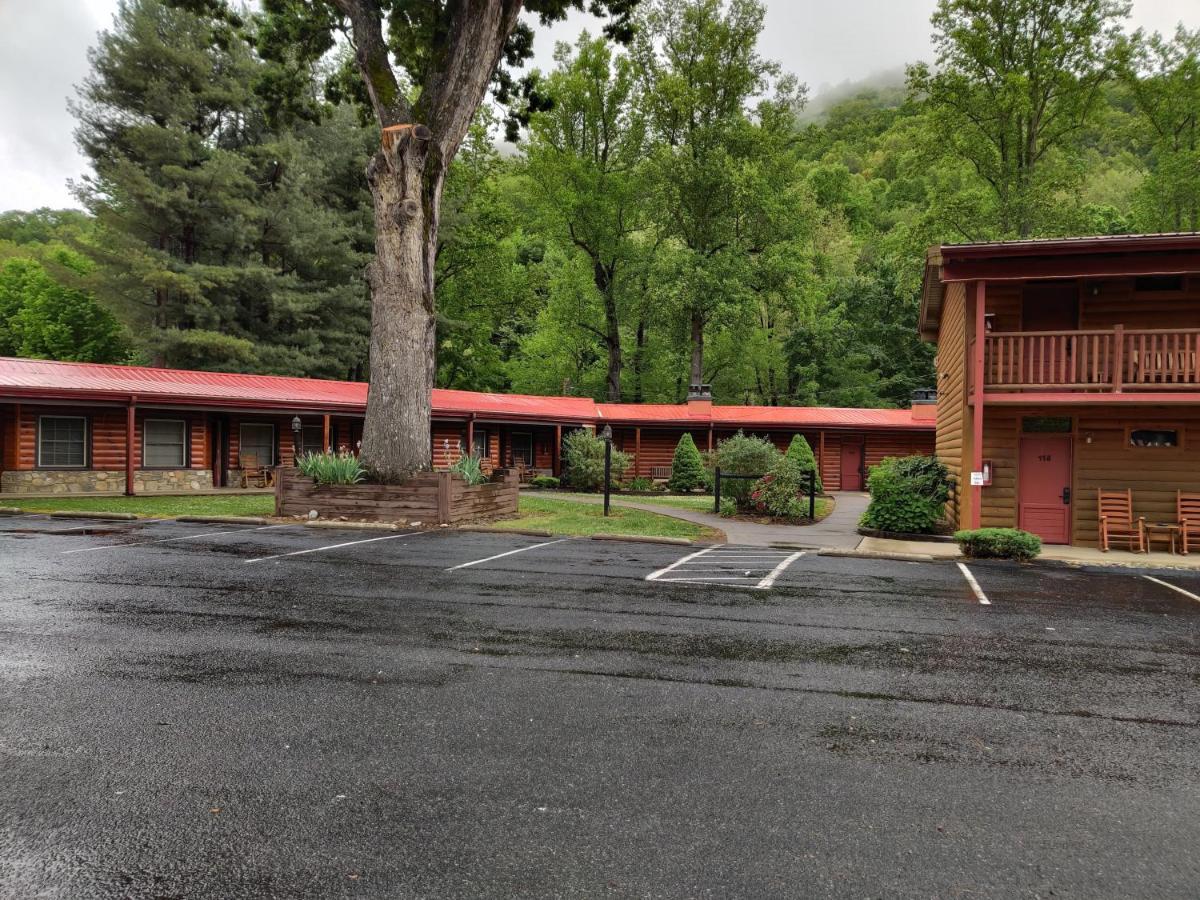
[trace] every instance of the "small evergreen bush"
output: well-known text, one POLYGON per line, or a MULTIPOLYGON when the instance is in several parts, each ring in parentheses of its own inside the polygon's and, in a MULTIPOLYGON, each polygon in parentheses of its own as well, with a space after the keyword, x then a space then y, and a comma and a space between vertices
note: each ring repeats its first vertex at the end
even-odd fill
POLYGON ((705 468, 703 459, 690 433, 685 432, 680 439, 674 452, 671 475, 668 484, 670 490, 678 492, 690 492, 705 485, 705 468))
POLYGON ((559 478, 552 476, 547 476, 543 475, 534 477, 529 484, 536 488, 558 488, 560 484, 559 478))
POLYGON ((750 503, 755 511, 779 518, 801 518, 807 515, 807 504, 800 500, 800 494, 807 491, 808 476, 794 459, 786 455, 780 455, 765 476, 754 484, 749 497, 750 503))
MULTIPOLYGON (((716 451, 716 465, 723 473, 751 475, 757 478, 768 472, 781 454, 773 444, 762 438, 747 436, 740 431, 720 443, 716 451)), ((739 509, 747 509, 750 503, 749 497, 756 482, 746 479, 722 479, 721 498, 732 498, 739 509)))
POLYGON ((860 522, 864 526, 885 531, 922 534, 933 532, 942 519, 950 488, 949 473, 945 466, 934 457, 926 456, 890 457, 870 469, 868 484, 871 500, 860 522))
POLYGON ((803 435, 797 433, 790 443, 785 455, 797 464, 805 479, 805 489, 807 489, 807 479, 810 473, 815 477, 815 489, 817 493, 823 492, 823 485, 820 477, 818 464, 813 450, 803 435))
POLYGON ((966 557, 980 559, 1007 559, 1023 561, 1031 560, 1040 554, 1042 547, 1042 541, 1038 536, 1022 530, 1010 528, 982 528, 974 530, 963 530, 955 533, 954 537, 966 557))
MULTIPOLYGON (((605 442, 589 430, 579 429, 566 435, 563 440, 563 456, 566 463, 566 482, 580 491, 597 491, 603 489, 605 442)), ((610 484, 615 485, 620 482, 630 463, 630 456, 613 448, 611 455, 610 484)))

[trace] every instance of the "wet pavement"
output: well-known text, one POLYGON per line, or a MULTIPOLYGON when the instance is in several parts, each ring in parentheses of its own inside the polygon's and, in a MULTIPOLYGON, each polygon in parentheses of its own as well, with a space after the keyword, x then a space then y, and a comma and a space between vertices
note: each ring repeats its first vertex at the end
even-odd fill
POLYGON ((1200 576, 1177 572, 1093 571, 978 563, 968 567, 991 605, 983 605, 957 565, 801 556, 762 560, 713 553, 685 563, 695 548, 471 533, 392 533, 151 523, 80 523, 27 515, 0 523, 0 897, 157 898, 496 896, 1196 897, 1200 886, 1200 576))

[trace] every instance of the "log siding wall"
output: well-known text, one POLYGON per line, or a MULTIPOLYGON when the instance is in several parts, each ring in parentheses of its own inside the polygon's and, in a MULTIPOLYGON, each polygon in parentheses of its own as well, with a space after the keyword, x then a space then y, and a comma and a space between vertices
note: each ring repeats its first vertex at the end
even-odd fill
POLYGON ((947 508, 947 517, 956 528, 965 515, 963 500, 966 490, 964 483, 964 462, 968 449, 967 429, 968 430, 966 369, 968 364, 967 347, 966 284, 953 283, 946 286, 943 311, 939 330, 936 362, 938 401, 935 450, 936 454, 948 468, 956 486, 947 508))

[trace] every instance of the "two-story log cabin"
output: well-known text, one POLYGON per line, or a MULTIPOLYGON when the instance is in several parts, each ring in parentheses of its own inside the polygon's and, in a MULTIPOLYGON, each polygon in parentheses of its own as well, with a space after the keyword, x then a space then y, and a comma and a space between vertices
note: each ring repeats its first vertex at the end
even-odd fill
POLYGON ((919 325, 923 338, 937 342, 938 401, 936 451, 958 483, 948 514, 959 527, 1016 526, 1040 535, 1046 542, 1097 545, 1097 490, 1132 489, 1135 513, 1151 521, 1174 522, 1177 490, 1200 491, 1200 234, 1165 234, 947 245, 928 251, 919 325))

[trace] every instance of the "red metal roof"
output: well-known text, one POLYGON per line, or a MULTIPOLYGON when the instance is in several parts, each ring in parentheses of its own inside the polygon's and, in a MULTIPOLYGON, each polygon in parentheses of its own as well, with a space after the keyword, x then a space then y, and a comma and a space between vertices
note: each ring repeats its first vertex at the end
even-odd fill
POLYGON ((690 411, 686 404, 612 404, 602 403, 597 405, 602 419, 618 423, 709 424, 725 428, 815 427, 838 428, 854 428, 858 427, 932 430, 935 426, 932 418, 915 419, 912 410, 809 407, 713 405, 710 412, 690 411))
MULTIPOLYGON (((62 401, 127 402, 134 396, 143 405, 204 406, 238 409, 364 413, 368 386, 364 383, 286 377, 8 358, 0 358, 0 398, 62 401)), ((577 424, 598 422, 712 425, 719 427, 792 427, 933 429, 933 419, 914 420, 911 410, 733 406, 691 407, 685 404, 598 404, 588 398, 521 395, 434 389, 432 403, 435 416, 516 421, 545 421, 577 424)))

